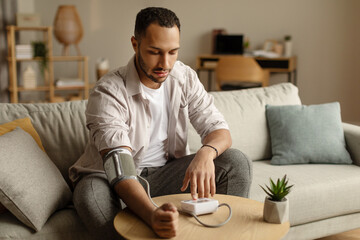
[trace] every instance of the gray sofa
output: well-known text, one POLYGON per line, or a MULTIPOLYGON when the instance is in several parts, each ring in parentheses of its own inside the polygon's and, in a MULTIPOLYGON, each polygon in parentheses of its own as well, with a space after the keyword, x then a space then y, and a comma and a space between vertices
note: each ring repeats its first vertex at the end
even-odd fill
MULTIPOLYGON (((291 84, 285 83, 264 88, 225 92, 212 92, 217 106, 229 123, 233 140, 233 147, 242 150, 253 160, 253 184, 249 198, 264 202, 265 195, 259 185, 267 184, 269 177, 277 178, 287 174, 290 180, 295 186, 289 196, 290 206, 290 218, 291 228, 285 239, 313 239, 353 229, 360 228, 360 167, 360 127, 348 124, 343 124, 347 146, 354 163, 349 165, 312 164, 275 166, 270 164, 271 154, 270 138, 265 115, 265 104, 282 105, 301 104, 297 88, 291 84)), ((82 153, 88 138, 88 134, 85 124, 85 115, 86 101, 71 102, 48 104, 0 104, 0 124, 24 117, 30 117, 33 124, 40 136, 47 154, 57 167, 68 184, 72 187, 68 177, 68 169, 78 158, 82 153)), ((39 232, 35 232, 23 224, 8 212, 0 215, 0 239, 92 239, 82 224, 73 207, 69 206, 53 213, 39 232)), ((193 153, 200 147, 200 140, 192 127, 189 131, 189 146, 193 153)))

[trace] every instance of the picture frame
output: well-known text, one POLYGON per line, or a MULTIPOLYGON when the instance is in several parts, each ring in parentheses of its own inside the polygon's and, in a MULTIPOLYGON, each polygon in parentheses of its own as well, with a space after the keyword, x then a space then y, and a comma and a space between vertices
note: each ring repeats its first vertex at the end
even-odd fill
POLYGON ((263 46, 263 50, 268 52, 273 51, 274 51, 274 48, 277 43, 277 41, 275 40, 266 40, 263 46))

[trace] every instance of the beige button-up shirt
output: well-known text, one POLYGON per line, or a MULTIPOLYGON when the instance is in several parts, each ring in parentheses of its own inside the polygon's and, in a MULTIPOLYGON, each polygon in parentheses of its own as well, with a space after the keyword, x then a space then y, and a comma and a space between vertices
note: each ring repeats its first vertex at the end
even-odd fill
MULTIPOLYGON (((79 159, 69 170, 70 179, 74 182, 78 181, 82 175, 94 172, 104 172, 102 159, 99 153, 101 150, 123 146, 131 147, 133 157, 138 173, 142 170, 138 168, 149 145, 150 124, 152 120, 148 102, 142 90, 133 57, 127 65, 109 73, 97 83, 89 98, 86 113, 87 126, 90 131, 89 140, 84 153, 79 159)), ((187 144, 188 124, 191 123, 203 140, 211 132, 218 129, 229 129, 222 114, 214 107, 213 97, 207 93, 198 78, 196 72, 181 62, 177 61, 165 82, 170 100, 168 135, 168 158, 178 158, 190 154, 187 144)))

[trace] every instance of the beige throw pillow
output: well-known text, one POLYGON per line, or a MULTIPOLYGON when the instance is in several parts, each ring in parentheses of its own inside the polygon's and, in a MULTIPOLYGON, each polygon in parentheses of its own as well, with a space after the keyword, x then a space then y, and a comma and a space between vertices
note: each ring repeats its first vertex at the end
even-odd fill
POLYGON ((72 194, 69 188, 58 169, 45 153, 39 147, 32 137, 18 126, 16 129, 1 136, 0 137, 0 203, 2 204, 23 223, 36 231, 40 230, 46 222, 50 215, 58 209, 65 207, 71 199, 72 194))
POLYGON ((6 123, 0 125, 0 136, 15 129, 16 127, 20 127, 26 132, 30 134, 34 139, 42 150, 45 151, 41 141, 40 137, 33 126, 30 118, 26 117, 26 118, 19 119, 6 123))

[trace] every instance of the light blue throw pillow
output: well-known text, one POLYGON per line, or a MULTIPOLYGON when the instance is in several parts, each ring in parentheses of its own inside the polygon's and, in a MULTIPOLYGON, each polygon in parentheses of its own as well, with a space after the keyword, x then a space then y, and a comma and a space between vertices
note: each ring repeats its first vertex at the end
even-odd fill
POLYGON ((272 155, 271 164, 279 165, 292 164, 319 163, 346 164, 351 164, 352 161, 346 147, 340 112, 340 104, 337 102, 324 104, 307 106, 301 105, 296 105, 276 106, 266 105, 266 112, 267 120, 270 132, 272 151, 272 155))

